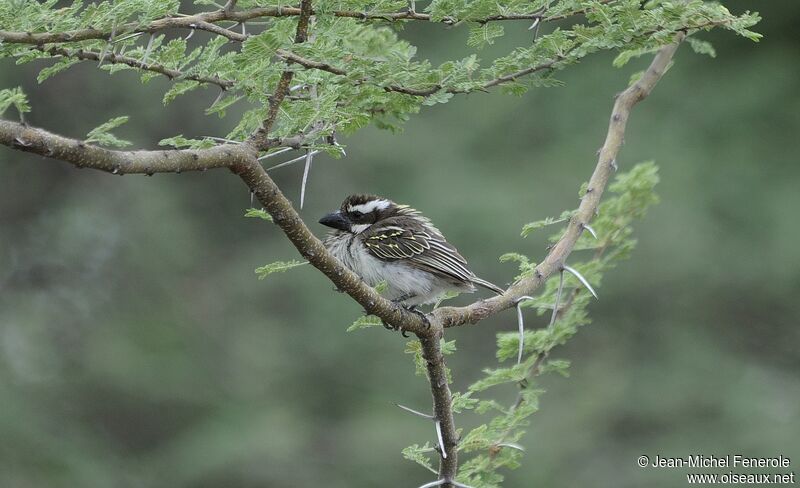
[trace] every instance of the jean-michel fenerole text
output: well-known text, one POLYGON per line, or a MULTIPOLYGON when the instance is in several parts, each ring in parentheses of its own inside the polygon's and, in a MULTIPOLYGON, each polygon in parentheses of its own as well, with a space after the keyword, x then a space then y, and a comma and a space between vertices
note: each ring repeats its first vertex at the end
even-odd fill
POLYGON ((684 457, 664 457, 657 454, 652 461, 652 467, 687 467, 691 468, 698 467, 706 468, 717 467, 723 467, 732 468, 736 467, 753 468, 764 468, 768 467, 777 468, 786 468, 790 466, 791 462, 790 458, 782 455, 775 457, 750 457, 739 454, 718 456, 710 455, 695 454, 684 457))

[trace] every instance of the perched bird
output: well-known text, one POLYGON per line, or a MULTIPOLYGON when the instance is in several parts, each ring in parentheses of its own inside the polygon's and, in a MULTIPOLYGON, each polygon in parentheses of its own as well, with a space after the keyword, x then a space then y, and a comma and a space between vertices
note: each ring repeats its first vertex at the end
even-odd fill
POLYGON ((345 199, 339 210, 325 216, 318 222, 334 229, 325 240, 325 244, 330 252, 372 287, 385 280, 387 287, 384 295, 389 299, 411 309, 419 305, 435 303, 448 292, 474 292, 477 284, 500 294, 504 292, 501 288, 478 277, 467 268, 467 262, 428 219, 412 208, 375 195, 351 195, 345 199))

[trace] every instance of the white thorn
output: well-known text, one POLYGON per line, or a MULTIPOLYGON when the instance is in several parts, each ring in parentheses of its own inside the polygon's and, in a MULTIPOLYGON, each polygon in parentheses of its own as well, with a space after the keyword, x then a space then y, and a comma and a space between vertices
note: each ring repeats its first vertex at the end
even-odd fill
POLYGON ((270 158, 288 151, 290 151, 294 149, 290 147, 286 147, 286 148, 281 149, 271 153, 265 155, 258 158, 259 161, 270 158))
POLYGON ((521 303, 526 300, 532 300, 533 298, 529 296, 523 296, 518 298, 515 305, 517 312, 519 335, 519 343, 517 364, 520 364, 522 358, 524 346, 524 323, 523 314, 521 308, 521 303))
POLYGON ((190 32, 184 39, 185 41, 188 40, 194 35, 196 27, 196 24, 189 24, 190 28, 191 26, 191 30, 190 32))
POLYGON ((447 458, 446 447, 445 449, 441 428, 441 424, 439 420, 436 420, 435 425, 438 440, 441 452, 442 458, 445 459, 447 458))
POLYGON ((528 29, 528 30, 532 30, 538 26, 540 22, 541 18, 537 17, 532 24, 528 29))
POLYGON ((521 451, 526 451, 524 447, 518 444, 512 443, 500 443, 496 446, 502 447, 506 447, 514 449, 521 451))
POLYGON ((218 95, 212 103, 207 110, 212 108, 215 105, 221 100, 225 93, 225 91, 221 89, 218 95))
POLYGON ((395 403, 396 406, 402 409, 411 413, 430 420, 434 419, 433 415, 426 414, 410 408, 400 404, 395 403))
POLYGON ((147 61, 151 51, 154 40, 155 35, 151 34, 146 47, 144 55, 142 60, 142 64, 145 65, 147 64, 147 61))
POLYGON ((563 269, 560 273, 560 277, 559 284, 557 291, 556 297, 550 322, 548 327, 552 328, 556 320, 559 308, 560 301, 563 289, 564 278, 563 269))
POLYGON ((301 185, 300 208, 302 210, 304 203, 304 199, 308 178, 312 164, 313 160, 314 153, 310 152, 307 150, 306 154, 306 158, 303 176, 301 185))
POLYGON ((599 239, 596 233, 593 228, 589 225, 587 224, 583 224, 582 227, 590 233, 595 239, 595 240, 599 240, 599 239))
POLYGON ((109 40, 104 46, 102 51, 99 56, 98 68, 100 67, 105 59, 108 52, 109 48, 113 42, 115 36, 116 30, 116 25, 113 25, 109 40))
POLYGON ((136 32, 119 38, 113 41, 114 43, 121 42, 128 39, 140 36, 144 34, 143 32, 136 32))
POLYGON ((575 276, 590 292, 595 298, 595 299, 599 299, 595 291, 586 279, 576 270, 570 266, 564 265, 563 269, 569 272, 575 276))
POLYGON ((461 488, 473 488, 468 485, 452 480, 449 483, 456 487, 461 488))
POLYGON ((432 488, 443 484, 447 481, 444 479, 439 479, 441 480, 434 481, 420 486, 419 488, 432 488))
MULTIPOLYGON (((282 167, 295 163, 304 159, 308 156, 304 155, 299 157, 276 165, 266 169, 268 171, 269 171, 282 167)), ((312 155, 316 155, 320 151, 312 151, 311 153, 312 155)))

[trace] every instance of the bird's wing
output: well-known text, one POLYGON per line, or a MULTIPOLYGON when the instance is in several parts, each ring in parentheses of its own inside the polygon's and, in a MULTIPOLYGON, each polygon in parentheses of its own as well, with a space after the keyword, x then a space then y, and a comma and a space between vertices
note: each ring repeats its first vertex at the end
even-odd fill
POLYGON ((471 282, 476 277, 466 266, 466 260, 444 238, 434 227, 425 225, 417 220, 392 218, 376 224, 363 232, 361 237, 368 251, 377 258, 386 261, 403 261, 412 266, 440 275, 465 282, 471 282))

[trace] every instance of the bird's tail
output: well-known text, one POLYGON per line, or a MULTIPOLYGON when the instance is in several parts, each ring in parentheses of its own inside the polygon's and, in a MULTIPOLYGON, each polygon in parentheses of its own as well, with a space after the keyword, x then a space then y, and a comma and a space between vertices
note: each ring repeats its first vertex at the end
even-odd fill
POLYGON ((506 291, 501 288, 497 286, 492 283, 477 277, 472 277, 471 279, 472 283, 479 285, 496 293, 499 295, 501 295, 506 291))

